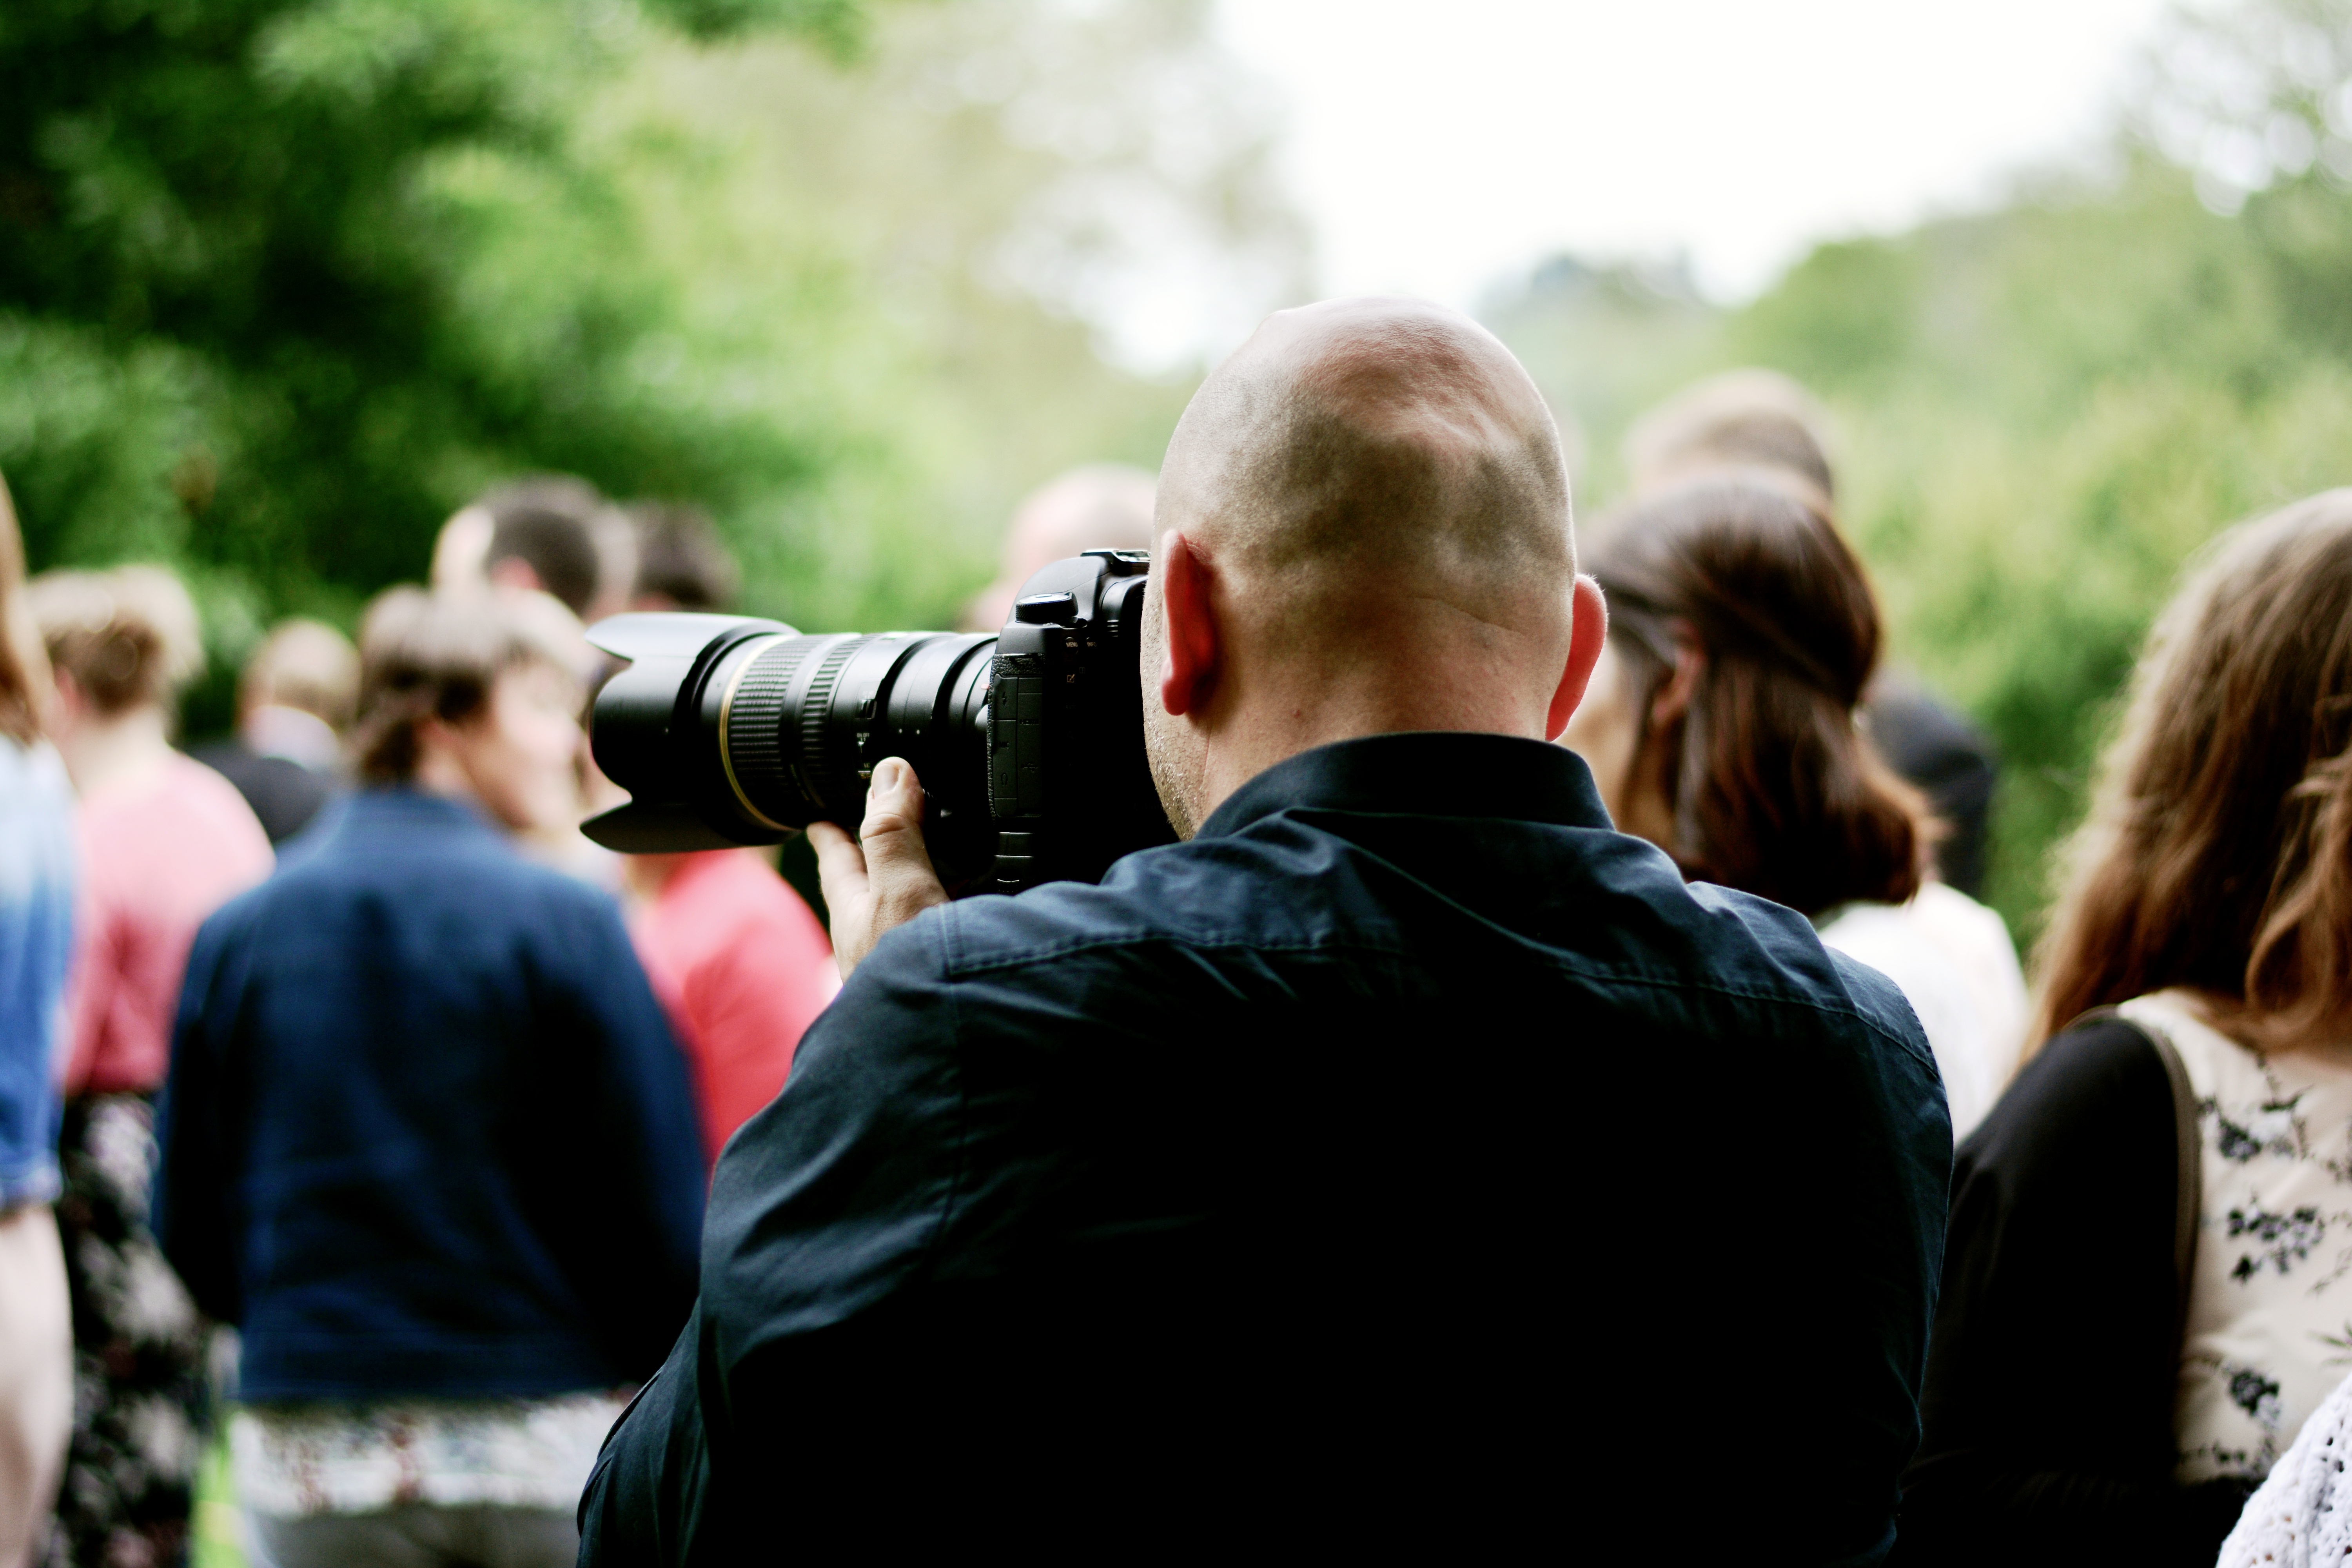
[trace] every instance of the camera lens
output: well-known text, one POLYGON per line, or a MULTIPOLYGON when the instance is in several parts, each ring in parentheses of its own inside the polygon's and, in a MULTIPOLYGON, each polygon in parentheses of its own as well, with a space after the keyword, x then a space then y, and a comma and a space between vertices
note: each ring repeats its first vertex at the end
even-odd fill
POLYGON ((593 841, 624 853, 660 853, 775 841, 819 818, 855 826, 874 767, 893 754, 908 760, 925 789, 924 843, 950 892, 1013 891, 1055 879, 1097 880, 1121 856, 1173 839, 1146 757, 1141 704, 1141 626, 1149 558, 1139 552, 1104 549, 1051 563, 1031 577, 1001 634, 883 633, 804 636, 771 620, 686 614, 625 614, 589 628, 592 643, 628 662, 598 690, 592 719, 593 753, 604 773, 633 798, 582 826, 593 841))
POLYGON ((722 616, 662 615, 617 617, 592 630, 598 646, 633 661, 597 695, 592 728, 597 763, 634 800, 583 825, 590 837, 618 850, 659 850, 774 841, 818 818, 856 824, 873 766, 888 755, 912 763, 929 795, 924 832, 935 863, 949 881, 985 871, 994 850, 986 789, 986 706, 993 636, 906 633, 803 636, 772 623, 722 616))
POLYGON ((717 672, 716 740, 731 792, 741 807, 765 826, 795 829, 819 818, 857 822, 873 767, 886 756, 900 755, 913 765, 929 795, 926 840, 954 837, 966 820, 985 827, 988 801, 971 786, 984 782, 986 737, 981 712, 987 697, 992 637, 895 633, 821 637, 773 637, 751 640, 717 672))

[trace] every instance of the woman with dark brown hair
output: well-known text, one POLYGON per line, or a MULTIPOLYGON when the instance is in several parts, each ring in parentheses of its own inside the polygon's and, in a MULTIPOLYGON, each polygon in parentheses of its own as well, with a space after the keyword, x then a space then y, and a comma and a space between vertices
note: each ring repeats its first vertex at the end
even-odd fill
POLYGON ((1943 1291, 1923 1405, 1927 1438, 1905 1486, 1905 1562, 2117 1561, 2211 1563, 2243 1500, 2341 1378, 2352 1347, 2352 489, 2311 498, 2222 537, 2156 625, 2084 826, 2064 856, 2062 890, 2040 951, 2035 1047, 2012 1088, 1958 1156, 1943 1291))
POLYGON ((1935 1051, 1956 1135, 1963 1135, 1993 1102, 2021 1029, 2024 996, 2013 950, 1997 916, 1926 875, 1928 823, 1923 801, 1879 760, 1858 726, 1856 709, 1879 658, 1882 624, 1862 566, 1816 502, 1769 474, 1729 469, 1661 493, 1605 521, 1589 563, 1611 606, 1608 648, 1562 741, 1586 758, 1617 826, 1664 847, 1691 879, 1711 881, 1780 901, 1813 920, 1823 942, 1885 972, 1907 995, 1935 1051))

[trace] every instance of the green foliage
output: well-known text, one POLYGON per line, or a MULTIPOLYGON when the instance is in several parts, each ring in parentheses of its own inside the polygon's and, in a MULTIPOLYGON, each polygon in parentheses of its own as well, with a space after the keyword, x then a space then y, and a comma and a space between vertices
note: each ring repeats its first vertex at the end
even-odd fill
POLYGON ((518 467, 575 467, 607 483, 737 499, 746 488, 803 484, 816 464, 816 435, 751 410, 655 393, 636 363, 642 343, 677 316, 677 289, 653 268, 576 128, 629 39, 656 23, 626 8, 464 0, 177 0, 89 6, 67 2, 13 6, 0 46, 0 341, 11 390, 0 439, 36 563, 178 555, 281 607, 343 599, 417 572, 438 519, 475 484, 518 467))
MULTIPOLYGON (((2049 182, 1995 212, 1819 247, 1748 308, 1654 330, 1654 363, 1675 366, 1674 383, 1730 364, 1764 363, 1805 380, 1832 410, 1842 517, 1872 568, 1893 627, 1893 651, 1982 722, 2005 755, 1990 896, 2022 936, 2035 931, 2046 896, 2047 852, 2081 813, 2091 767, 2149 622, 2200 546, 2230 523, 2352 477, 2352 200, 2320 169, 2245 198, 2235 217, 2211 212, 2192 173, 2128 150, 2111 179, 2049 182)), ((1642 362, 1621 342, 1554 309, 1549 340, 1507 314, 1493 318, 1507 342, 1596 364, 1642 362)), ((1546 383, 1602 444, 1620 439, 1630 411, 1666 390, 1647 374, 1638 401, 1546 383)))
POLYGON ((2079 816, 2092 760, 2149 621, 2198 546, 2228 523, 2320 487, 2352 481, 2352 347, 2335 324, 2345 307, 2326 290, 2296 287, 2296 276, 2352 266, 2352 202, 2312 184, 2257 197, 2234 222, 2204 210, 2179 172, 2141 161, 2119 185, 1920 231, 1876 248, 1906 275, 1902 290, 1827 287, 1810 263, 1731 326, 1734 354, 1808 374, 1842 416, 1847 521, 1878 574, 1896 630, 1896 647, 1986 724, 2007 757, 1992 894, 2015 924, 2031 931, 2044 895, 2047 847, 2079 816), (1865 326, 1906 341, 1899 362, 1878 352, 1865 326))
POLYGON ((16 494, 35 567, 160 556, 189 570, 220 662, 190 725, 222 705, 240 644, 270 616, 298 610, 348 620, 369 592, 423 573, 439 521, 484 485, 522 470, 574 470, 615 495, 686 499, 709 507, 746 560, 746 606, 814 626, 940 624, 991 571, 994 532, 1018 494, 1068 463, 1111 456, 1153 462, 1185 388, 1107 368, 1061 284, 1017 275, 1004 257, 1040 254, 1041 214, 1074 178, 1157 195, 1232 255, 1297 255, 1296 222, 1265 196, 1262 142, 1227 142, 1171 179, 1137 129, 1159 122, 1151 89, 1173 70, 1205 87, 1204 121, 1223 125, 1238 76, 1207 47, 1201 0, 1124 0, 1075 10, 1039 0, 872 11, 847 0, 25 0, 0 12, 0 463, 16 494), (1086 146, 1067 146, 1047 84, 972 68, 972 59, 1061 60, 1090 87, 1086 146))
POLYGON ((1864 240, 1822 246, 1796 266, 1778 288, 1747 312, 1733 338, 1766 342, 1770 351, 1751 357, 1773 359, 1801 380, 1858 389, 1891 381, 1914 364, 1920 347, 1916 339, 1927 325, 1920 308, 1926 281, 1915 246, 1864 240))
POLYGON ((1642 411, 1697 374, 1717 367, 1722 351, 1720 314, 1700 299, 1683 268, 1593 267, 1562 256, 1537 268, 1523 288, 1499 293, 1486 302, 1483 318, 1526 365, 1561 423, 1580 506, 1587 495, 1607 495, 1623 484, 1616 447, 1627 425, 1642 411))

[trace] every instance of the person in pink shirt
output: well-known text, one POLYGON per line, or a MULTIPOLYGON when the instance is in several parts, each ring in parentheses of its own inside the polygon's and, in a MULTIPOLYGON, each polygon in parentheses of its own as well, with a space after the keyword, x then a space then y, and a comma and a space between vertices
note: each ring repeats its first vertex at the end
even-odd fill
POLYGON ((708 1155, 714 1162, 730 1134, 782 1090, 798 1039, 841 987, 826 931, 808 906, 756 852, 740 849, 630 858, 629 882, 643 901, 631 926, 640 957, 680 1037, 693 1072, 708 1155))
POLYGON ((169 1040, 186 956, 198 925, 228 898, 266 878, 275 862, 266 836, 243 796, 220 773, 167 747, 164 755, 135 773, 110 779, 83 795, 77 820, 82 864, 86 868, 83 928, 77 950, 69 1005, 72 1032, 63 1086, 69 1098, 121 1093, 149 1094, 159 1087, 168 1066, 169 1040))
MULTIPOLYGON (((707 1155, 713 1163, 731 1133, 782 1090, 798 1039, 841 987, 831 946, 822 921, 770 863, 750 849, 630 857, 625 875, 635 907, 631 929, 643 963, 688 1057, 702 1119, 707 1155)), ((627 608, 643 611, 723 609, 731 599, 740 574, 708 517, 690 506, 640 501, 624 510, 634 529, 635 579, 627 608)))
POLYGON ((269 875, 274 857, 260 824, 233 784, 170 746, 173 699, 203 663, 194 609, 178 580, 159 568, 131 566, 103 573, 57 572, 32 581, 26 600, 55 673, 50 731, 76 790, 82 887, 68 992, 58 1220, 68 1269, 79 1398, 55 1527, 73 1562, 173 1562, 183 1555, 209 1400, 205 1367, 206 1329, 146 1227, 153 1099, 165 1076, 182 975, 199 924, 226 900, 269 875))

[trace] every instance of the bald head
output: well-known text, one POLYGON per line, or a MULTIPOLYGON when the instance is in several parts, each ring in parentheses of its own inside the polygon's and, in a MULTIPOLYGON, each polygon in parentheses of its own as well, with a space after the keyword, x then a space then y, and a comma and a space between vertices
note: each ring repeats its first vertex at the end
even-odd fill
POLYGON ((1555 424, 1529 376, 1499 341, 1465 317, 1418 300, 1358 298, 1276 313, 1207 380, 1186 410, 1169 448, 1160 483, 1158 527, 1179 527, 1238 580, 1348 617, 1350 605, 1402 595, 1434 595, 1470 616, 1510 625, 1560 610, 1574 569, 1567 471, 1555 424))
POLYGON ((1148 738, 1163 799, 1181 831, 1255 772, 1295 752, 1331 741, 1402 730, 1471 730, 1544 737, 1557 732, 1582 689, 1578 647, 1598 656, 1601 611, 1596 592, 1579 626, 1568 477, 1556 425, 1529 377, 1501 342, 1466 317, 1415 300, 1358 298, 1277 313, 1208 378, 1188 406, 1165 456, 1155 513, 1155 563, 1146 629, 1161 668, 1146 673, 1148 738))

